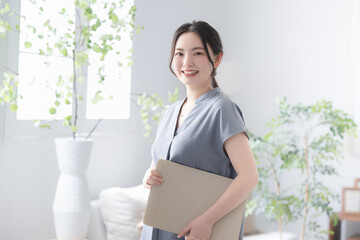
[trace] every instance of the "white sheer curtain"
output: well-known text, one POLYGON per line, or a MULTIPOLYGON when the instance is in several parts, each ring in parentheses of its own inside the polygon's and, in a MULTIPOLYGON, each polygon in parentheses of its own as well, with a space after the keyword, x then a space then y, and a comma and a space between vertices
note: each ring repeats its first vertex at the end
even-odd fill
POLYGON ((358 126, 357 132, 358 138, 348 137, 345 142, 346 152, 353 154, 360 154, 360 0, 353 0, 352 16, 351 21, 351 25, 349 34, 348 47, 345 71, 344 92, 344 105, 345 111, 349 113, 353 116, 358 126))

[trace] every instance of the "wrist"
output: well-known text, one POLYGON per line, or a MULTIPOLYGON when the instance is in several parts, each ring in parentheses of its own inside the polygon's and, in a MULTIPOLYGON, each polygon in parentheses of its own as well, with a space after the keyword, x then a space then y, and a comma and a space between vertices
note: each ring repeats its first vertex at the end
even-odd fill
POLYGON ((201 220, 205 222, 207 224, 213 226, 216 222, 217 221, 215 217, 211 214, 206 212, 200 216, 201 220))

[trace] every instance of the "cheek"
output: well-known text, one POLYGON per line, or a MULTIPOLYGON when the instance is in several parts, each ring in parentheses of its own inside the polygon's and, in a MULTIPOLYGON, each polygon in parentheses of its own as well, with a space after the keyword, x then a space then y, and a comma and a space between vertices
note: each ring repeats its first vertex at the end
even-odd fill
POLYGON ((172 68, 175 73, 177 73, 181 71, 182 64, 181 61, 174 59, 173 58, 172 64, 172 68))
POLYGON ((198 66, 199 66, 203 69, 205 70, 212 71, 212 66, 210 62, 206 56, 205 58, 203 58, 199 59, 198 64, 197 62, 198 66))

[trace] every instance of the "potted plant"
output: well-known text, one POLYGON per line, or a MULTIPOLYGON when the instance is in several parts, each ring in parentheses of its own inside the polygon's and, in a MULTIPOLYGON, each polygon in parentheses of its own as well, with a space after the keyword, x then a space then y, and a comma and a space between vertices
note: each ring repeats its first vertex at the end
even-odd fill
MULTIPOLYGON (((62 124, 70 129, 72 134, 71 138, 59 138, 55 140, 57 156, 61 173, 58 183, 54 203, 55 228, 59 239, 84 239, 89 221, 90 209, 88 191, 85 174, 91 152, 92 142, 89 138, 100 122, 100 118, 84 139, 78 133, 79 101, 84 100, 84 96, 78 91, 81 83, 87 80, 87 67, 93 64, 89 61, 90 55, 96 60, 98 85, 98 89, 92 98, 93 103, 112 97, 103 95, 102 86, 107 79, 105 68, 105 58, 126 54, 126 62, 117 62, 117 66, 121 68, 132 65, 131 51, 120 54, 117 47, 122 41, 122 33, 131 32, 135 29, 137 33, 141 28, 134 25, 134 20, 136 8, 131 1, 122 0, 116 1, 75 0, 73 4, 67 5, 58 4, 59 8, 55 10, 54 15, 49 16, 50 8, 54 8, 54 3, 45 0, 41 1, 30 1, 21 3, 33 8, 41 20, 41 24, 26 16, 15 13, 10 7, 8 3, 2 4, 0 0, 0 38, 5 38, 12 32, 26 32, 30 39, 21 39, 21 47, 31 50, 39 56, 43 56, 49 59, 56 56, 71 62, 71 70, 58 75, 56 80, 50 78, 51 82, 57 81, 48 88, 56 98, 48 112, 55 117, 61 106, 72 106, 72 113, 62 118, 62 124), (60 25, 56 26, 52 20, 52 16, 62 19, 60 25), (15 26, 11 24, 11 18, 18 22, 15 26), (102 28, 107 28, 104 34, 102 28), (101 10, 104 14, 99 14, 101 10)), ((16 90, 20 80, 16 69, 12 69, 2 62, 0 66, 4 74, 0 82, 0 104, 8 104, 11 110, 16 112, 19 108, 18 103, 22 98, 16 90)), ((33 126, 50 129, 50 124, 54 119, 41 120, 35 119, 33 126)), ((50 61, 45 60, 44 67, 51 65, 50 61)), ((34 82, 43 80, 35 78, 34 82)))
POLYGON ((282 233, 283 225, 296 220, 302 220, 300 239, 322 239, 323 235, 331 233, 328 229, 320 229, 317 219, 321 214, 326 214, 333 220, 335 225, 337 220, 336 214, 331 206, 331 201, 339 201, 339 196, 319 179, 323 176, 339 176, 335 164, 340 162, 343 158, 342 147, 345 134, 354 135, 357 126, 349 115, 338 109, 335 109, 330 101, 319 101, 312 105, 305 105, 300 103, 292 105, 287 102, 286 98, 282 98, 277 101, 280 113, 277 117, 273 118, 267 125, 272 130, 263 137, 258 137, 251 135, 251 145, 257 162, 259 177, 259 183, 255 190, 255 196, 247 205, 247 214, 258 213, 263 213, 268 221, 277 221, 280 239, 282 239, 282 233), (284 175, 289 176, 293 175, 300 176, 295 179, 284 179, 284 175))

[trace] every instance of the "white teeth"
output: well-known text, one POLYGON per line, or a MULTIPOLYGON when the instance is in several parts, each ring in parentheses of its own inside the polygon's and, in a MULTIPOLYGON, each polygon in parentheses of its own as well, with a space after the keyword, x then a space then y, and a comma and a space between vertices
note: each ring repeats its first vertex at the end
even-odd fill
POLYGON ((198 72, 199 71, 182 71, 186 74, 194 74, 198 72))

